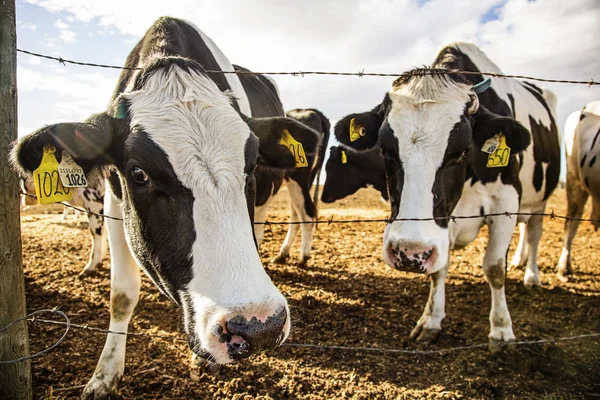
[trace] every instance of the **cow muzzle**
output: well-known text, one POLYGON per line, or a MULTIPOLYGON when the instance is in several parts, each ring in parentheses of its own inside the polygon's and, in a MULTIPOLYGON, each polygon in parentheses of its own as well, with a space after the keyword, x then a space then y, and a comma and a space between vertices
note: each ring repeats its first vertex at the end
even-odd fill
POLYGON ((399 241, 397 242, 387 242, 385 258, 386 262, 391 266, 401 271, 421 273, 429 274, 433 272, 433 268, 435 264, 439 254, 437 247, 428 244, 408 241, 399 241))

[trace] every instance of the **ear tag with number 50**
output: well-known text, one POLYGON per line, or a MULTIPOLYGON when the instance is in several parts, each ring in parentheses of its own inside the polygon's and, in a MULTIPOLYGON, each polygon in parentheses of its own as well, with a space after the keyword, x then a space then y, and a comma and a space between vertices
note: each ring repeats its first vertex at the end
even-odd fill
POLYGON ((60 177, 62 183, 64 187, 87 187, 87 181, 82 167, 79 166, 72 158, 69 153, 63 151, 61 163, 58 166, 58 170, 60 177))
POLYGON ((49 204, 64 201, 72 200, 73 196, 73 191, 63 186, 60 179, 58 169, 58 163, 55 156, 56 147, 47 145, 44 148, 41 162, 39 166, 33 173, 33 177, 35 190, 38 200, 38 204, 49 204))
POLYGON ((287 129, 284 129, 284 133, 280 139, 279 144, 287 147, 292 155, 294 156, 295 162, 295 166, 298 168, 303 167, 307 167, 308 163, 305 152, 302 143, 295 140, 287 129))
POLYGON ((504 135, 500 133, 499 138, 499 143, 494 153, 488 155, 487 166, 488 168, 503 167, 507 166, 509 162, 510 158, 510 154, 511 150, 506 143, 506 139, 504 135))

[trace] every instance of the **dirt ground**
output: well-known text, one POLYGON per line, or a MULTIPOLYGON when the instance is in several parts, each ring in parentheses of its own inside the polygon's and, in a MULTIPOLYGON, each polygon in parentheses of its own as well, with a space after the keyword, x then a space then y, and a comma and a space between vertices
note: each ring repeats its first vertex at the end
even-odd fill
MULTIPOLYGON (((188 344, 171 340, 132 337, 128 338, 125 375, 120 385, 120 393, 126 399, 183 398, 281 399, 370 398, 442 398, 575 399, 600 397, 600 337, 553 344, 522 346, 492 355, 484 348, 434 355, 381 354, 352 351, 282 347, 234 365, 223 366, 217 376, 201 369, 199 381, 190 380, 188 344)), ((296 266, 299 237, 288 265, 268 263, 276 256, 288 227, 275 225, 268 227, 260 254, 270 276, 289 301, 294 325, 288 342, 346 346, 415 349, 419 347, 408 337, 426 302, 429 284, 424 277, 387 268, 381 258, 383 223, 321 225, 316 233, 310 265, 304 269, 296 266)), ((530 289, 522 286, 523 269, 509 271, 506 291, 515 334, 520 341, 600 332, 600 233, 595 233, 590 223, 582 223, 573 246, 574 277, 566 284, 560 283, 554 275, 562 244, 563 221, 546 218, 538 257, 544 288, 530 289)), ((22 213, 23 247, 28 311, 57 306, 71 317, 71 322, 106 328, 109 322, 109 260, 93 277, 77 278, 87 259, 90 244, 85 217, 60 223, 61 207, 33 207, 22 213)), ((447 285, 446 315, 440 340, 424 349, 440 349, 488 342, 490 294, 481 265, 487 242, 485 228, 471 245, 453 253, 447 285)), ((92 374, 104 343, 105 335, 73 329, 59 348, 32 362, 35 398, 76 398, 92 374)), ((129 330, 171 336, 181 336, 181 314, 144 276, 142 294, 129 330)), ((339 202, 321 207, 320 217, 342 219, 388 217, 388 210, 374 190, 365 189, 339 202)), ((64 332, 60 327, 38 324, 30 327, 32 353, 53 343, 64 332)), ((284 189, 271 204, 269 220, 288 220, 287 194, 284 189)), ((552 198, 548 209, 562 215, 566 214, 565 190, 558 190, 552 198)), ((509 258, 516 247, 518 235, 515 230, 509 258)))

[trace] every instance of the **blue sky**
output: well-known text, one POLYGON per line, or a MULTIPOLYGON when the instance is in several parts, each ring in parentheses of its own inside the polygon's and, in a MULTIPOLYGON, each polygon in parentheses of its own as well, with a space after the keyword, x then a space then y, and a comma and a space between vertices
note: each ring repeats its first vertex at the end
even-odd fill
MULTIPOLYGON (((17 0, 17 42, 19 48, 74 60, 122 65, 128 53, 157 17, 167 15, 189 19, 210 36, 232 62, 254 70, 289 71, 312 70, 384 72, 401 72, 418 65, 430 64, 441 46, 456 39, 474 41, 505 72, 552 78, 581 79, 600 78, 599 41, 600 2, 593 0, 550 0, 533 2, 525 0, 475 0, 471 1, 413 0, 380 2, 376 0, 308 1, 260 0, 250 2, 227 0, 172 0, 161 3, 144 1, 106 0, 99 2, 83 2, 79 0, 17 0)), ((70 65, 62 66, 56 62, 18 54, 19 135, 27 134, 45 124, 62 121, 79 121, 106 108, 120 71, 70 65)), ((308 107, 318 108, 334 122, 345 114, 371 109, 390 87, 393 78, 314 76, 300 77, 275 76, 285 108, 308 107)), ((569 113, 600 97, 600 89, 571 85, 547 84, 559 97, 558 121, 561 127, 569 113)))

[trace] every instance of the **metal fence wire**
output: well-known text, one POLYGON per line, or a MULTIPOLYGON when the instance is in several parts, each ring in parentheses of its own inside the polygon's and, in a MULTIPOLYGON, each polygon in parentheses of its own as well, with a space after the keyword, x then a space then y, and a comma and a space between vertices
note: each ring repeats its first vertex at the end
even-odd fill
MULTIPOLYGON (((466 71, 455 69, 444 71, 435 71, 423 70, 401 73, 373 73, 361 71, 357 72, 341 72, 319 71, 284 71, 258 72, 238 70, 229 71, 211 70, 206 70, 207 73, 222 74, 253 75, 287 75, 299 77, 303 77, 309 75, 319 75, 352 76, 362 77, 366 76, 383 77, 400 77, 420 75, 428 75, 457 74, 490 76, 498 78, 511 78, 553 83, 580 84, 586 85, 589 87, 600 84, 592 78, 588 80, 575 80, 553 79, 542 78, 522 75, 512 75, 493 72, 486 72, 466 71)), ((56 61, 65 66, 67 63, 76 65, 103 68, 123 70, 140 70, 143 68, 111 65, 76 61, 37 53, 21 49, 17 49, 18 52, 42 58, 56 61)))
MULTIPOLYGON (((113 331, 83 324, 72 323, 70 319, 66 314, 56 308, 35 311, 22 318, 15 320, 5 327, 0 329, 0 333, 4 332, 21 321, 27 320, 28 322, 64 326, 66 332, 52 345, 43 350, 31 355, 12 360, 1 360, 0 365, 20 362, 38 357, 47 353, 56 348, 65 338, 70 329, 76 329, 91 333, 114 334, 172 341, 177 342, 187 342, 187 340, 179 336, 156 335, 144 332, 127 332, 113 331), (58 321, 41 318, 37 316, 46 313, 52 313, 61 317, 66 321, 58 321)), ((438 355, 455 352, 486 348, 490 346, 490 342, 432 350, 406 349, 332 345, 327 345, 307 343, 291 343, 283 343, 280 347, 300 349, 315 349, 335 351, 389 354, 416 355, 438 355)), ((502 343, 494 343, 503 348, 521 346, 530 346, 546 344, 556 344, 600 337, 600 333, 589 333, 578 335, 531 340, 527 340, 502 343)))

